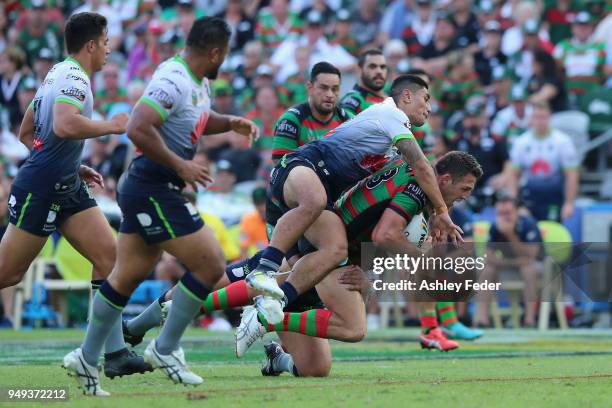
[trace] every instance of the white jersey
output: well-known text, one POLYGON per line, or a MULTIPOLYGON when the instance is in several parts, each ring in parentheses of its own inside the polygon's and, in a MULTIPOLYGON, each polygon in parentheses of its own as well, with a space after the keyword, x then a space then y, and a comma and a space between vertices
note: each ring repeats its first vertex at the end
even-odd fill
MULTIPOLYGON (((205 129, 211 111, 211 97, 208 81, 205 77, 202 81, 195 77, 181 56, 177 55, 163 63, 158 67, 139 102, 146 104, 155 109, 164 121, 159 130, 162 137, 168 148, 182 158, 188 160, 192 160, 197 148, 197 141, 205 129)), ((143 156, 136 158, 130 169, 130 174, 140 178, 158 182, 175 182, 182 186, 182 181, 174 171, 143 156)))

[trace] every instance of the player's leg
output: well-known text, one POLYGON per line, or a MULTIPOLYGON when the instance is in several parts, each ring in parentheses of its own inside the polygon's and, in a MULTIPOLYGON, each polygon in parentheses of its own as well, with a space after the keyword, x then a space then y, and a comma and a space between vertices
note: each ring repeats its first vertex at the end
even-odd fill
POLYGON ((274 168, 279 174, 276 178, 273 174, 270 186, 272 195, 279 198, 288 210, 275 222, 275 229, 268 247, 263 251, 259 264, 253 273, 248 276, 247 283, 252 287, 278 299, 282 299, 283 294, 273 280, 267 277, 269 272, 278 270, 287 251, 293 247, 305 232, 315 221, 326 207, 328 199, 326 191, 318 176, 312 168, 297 164, 294 168, 285 169, 281 167, 274 168))
POLYGON ((121 313, 134 289, 147 277, 161 255, 161 250, 154 246, 150 246, 136 233, 119 233, 117 243, 117 257, 115 267, 112 273, 102 285, 93 300, 92 311, 85 338, 81 347, 73 351, 64 357, 64 365, 77 379, 86 394, 97 395, 101 392, 107 394, 100 389, 97 366, 100 353, 110 331, 121 319, 121 313))
POLYGON ((155 366, 164 369, 169 378, 177 383, 198 385, 204 380, 195 374, 189 371, 184 360, 184 355, 179 345, 180 340, 185 330, 196 315, 202 304, 224 272, 225 262, 221 248, 210 229, 200 227, 197 231, 169 240, 160 243, 159 247, 174 256, 185 266, 187 270, 179 282, 172 295, 172 307, 158 337, 150 343, 145 352, 145 359, 155 366))
POLYGON ((422 348, 431 349, 438 349, 442 351, 446 351, 454 349, 459 346, 457 342, 450 340, 446 337, 438 326, 438 321, 436 313, 436 302, 425 302, 421 301, 418 304, 421 327, 420 342, 422 348))
MULTIPOLYGON (((60 232, 77 251, 92 263, 92 295, 94 296, 99 288, 110 274, 115 263, 116 257, 116 242, 109 224, 99 207, 93 206, 71 215, 62 222, 59 228, 60 232)), ((119 319, 111 329, 104 345, 104 371, 106 376, 111 378, 152 370, 151 366, 135 353, 128 350, 123 338, 121 320, 119 319)))
POLYGON ((319 338, 305 336, 297 333, 282 332, 277 334, 281 341, 282 345, 272 342, 264 346, 266 356, 266 360, 261 370, 263 375, 268 376, 274 376, 287 372, 295 376, 306 377, 324 377, 328 376, 332 366, 331 352, 328 340, 319 338))
POLYGON ((365 309, 363 298, 359 292, 349 290, 339 284, 338 279, 346 268, 355 268, 352 266, 335 269, 317 287, 317 292, 329 309, 313 309, 299 313, 285 311, 283 320, 279 323, 273 324, 268 323, 262 314, 258 314, 256 309, 252 307, 245 308, 241 322, 236 334, 236 354, 240 358, 256 340, 262 337, 267 332, 273 331, 280 332, 293 332, 315 337, 333 339, 349 342, 359 342, 366 334, 365 309))
POLYGON ((482 330, 469 328, 459 321, 458 319, 455 302, 441 301, 436 303, 436 307, 442 328, 443 333, 450 339, 467 340, 474 340, 482 336, 483 334, 482 330))
POLYGON ((27 271, 30 265, 39 253, 49 237, 36 235, 19 228, 10 223, 0 243, 0 288, 4 288, 16 285, 20 282, 27 271))

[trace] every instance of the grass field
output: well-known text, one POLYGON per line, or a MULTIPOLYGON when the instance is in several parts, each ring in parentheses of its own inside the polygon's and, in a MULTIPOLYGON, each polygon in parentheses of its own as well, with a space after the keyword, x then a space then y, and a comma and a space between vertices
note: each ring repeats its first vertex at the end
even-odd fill
MULTIPOLYGON (((324 379, 294 378, 285 374, 276 378, 261 377, 259 369, 263 354, 261 345, 256 344, 243 360, 237 360, 233 354, 233 333, 211 333, 195 329, 187 332, 183 345, 189 362, 196 372, 205 378, 205 384, 196 388, 173 385, 160 371, 112 380, 103 379, 103 387, 114 395, 108 399, 96 399, 82 396, 75 383, 59 366, 63 355, 80 343, 84 332, 75 330, 56 331, 42 330, 23 332, 0 331, 0 387, 38 388, 47 387, 68 387, 70 400, 66 403, 54 403, 50 406, 101 407, 125 408, 138 407, 272 407, 363 407, 601 407, 612 406, 612 331, 578 331, 541 333, 534 331, 488 331, 482 339, 472 343, 462 342, 460 349, 449 353, 422 351, 417 344, 417 330, 389 330, 370 333, 364 342, 353 344, 332 343, 334 362, 331 377, 324 379)), ((31 403, 0 403, 0 406, 42 406, 31 403)), ((265 340, 275 339, 271 334, 265 340)))

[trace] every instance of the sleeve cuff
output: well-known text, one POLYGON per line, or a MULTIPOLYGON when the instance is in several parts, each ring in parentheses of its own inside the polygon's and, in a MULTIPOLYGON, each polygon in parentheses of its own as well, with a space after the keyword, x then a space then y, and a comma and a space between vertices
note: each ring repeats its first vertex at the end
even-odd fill
POLYGON ((404 134, 400 134, 395 136, 392 140, 392 144, 395 145, 399 140, 406 139, 415 139, 413 134, 411 133, 406 133, 404 134))
POLYGON ((66 103, 71 104, 75 106, 81 111, 83 110, 83 106, 79 103, 69 98, 61 96, 58 97, 57 96, 54 102, 57 103, 66 103))
POLYGON ((155 110, 160 116, 163 121, 167 120, 168 114, 158 103, 157 103, 151 99, 145 96, 144 96, 140 98, 139 102, 141 102, 149 106, 155 110))

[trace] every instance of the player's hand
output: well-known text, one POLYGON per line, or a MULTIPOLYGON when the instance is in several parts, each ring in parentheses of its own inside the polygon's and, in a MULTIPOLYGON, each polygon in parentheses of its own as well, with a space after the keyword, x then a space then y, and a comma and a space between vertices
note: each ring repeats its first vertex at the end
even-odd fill
POLYGON ((181 166, 177 169, 177 173, 182 180, 189 184, 193 187, 194 191, 198 191, 196 183, 206 186, 208 182, 209 183, 213 182, 213 180, 210 176, 208 167, 193 161, 189 160, 184 160, 181 166))
POLYGON ((235 132, 247 137, 249 140, 249 145, 250 145, 259 138, 259 127, 255 123, 250 120, 244 118, 238 117, 232 117, 230 120, 231 129, 235 132))
POLYGON ((563 204, 561 211, 561 219, 564 220, 572 216, 574 212, 574 204, 571 202, 567 202, 563 204))
POLYGON ((116 115, 115 115, 111 118, 111 122, 113 127, 112 131, 109 133, 116 134, 122 134, 126 132, 126 128, 129 117, 130 116, 126 113, 120 113, 116 115))
POLYGON ((354 265, 349 265, 341 268, 341 273, 338 279, 339 283, 343 285, 347 290, 351 291, 355 291, 362 292, 365 290, 369 289, 369 283, 364 274, 363 270, 358 266, 354 265))
POLYGON ((99 187, 104 188, 103 176, 99 173, 93 169, 85 165, 81 165, 79 169, 79 175, 82 180, 86 183, 88 187, 93 187, 96 185, 101 186, 99 187))
POLYGON ((462 236, 463 232, 461 228, 453 223, 447 211, 440 214, 433 217, 433 222, 430 223, 431 233, 434 243, 446 243, 447 238, 450 238, 454 246, 457 247, 459 243, 463 242, 462 236))

